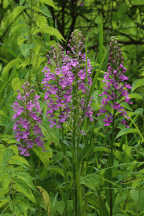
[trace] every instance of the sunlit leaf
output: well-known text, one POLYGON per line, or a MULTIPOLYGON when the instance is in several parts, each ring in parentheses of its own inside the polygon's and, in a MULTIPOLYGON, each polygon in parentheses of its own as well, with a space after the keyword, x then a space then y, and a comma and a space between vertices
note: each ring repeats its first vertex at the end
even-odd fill
POLYGON ((12 164, 25 166, 29 167, 30 166, 28 162, 24 157, 16 155, 17 156, 13 156, 9 161, 9 164, 12 164))
POLYGON ((55 4, 54 1, 50 0, 40 0, 41 3, 45 4, 54 8, 54 9, 58 9, 55 4))
POLYGON ((139 6, 143 6, 144 4, 143 0, 133 0, 131 1, 132 5, 139 6))
POLYGON ((17 92, 19 89, 20 91, 23 83, 23 81, 22 81, 17 77, 15 77, 12 81, 12 87, 15 92, 17 92))
POLYGON ((8 199, 3 199, 5 200, 0 200, 0 208, 1 208, 9 202, 11 201, 8 199))
POLYGON ((48 167, 50 159, 52 156, 52 151, 50 147, 47 145, 49 144, 45 145, 45 150, 43 151, 44 150, 37 148, 39 147, 34 147, 32 150, 42 162, 44 165, 44 166, 48 167))
POLYGON ((8 79, 8 75, 10 70, 17 65, 20 61, 20 60, 21 59, 17 58, 15 59, 14 59, 7 64, 4 68, 2 72, 1 78, 4 80, 4 79, 8 79))
POLYGON ((39 29, 36 29, 34 32, 35 34, 39 32, 44 33, 46 33, 52 36, 54 36, 59 40, 64 40, 63 36, 62 36, 58 30, 54 28, 47 25, 43 25, 39 26, 39 29))
POLYGON ((3 0, 3 8, 6 9, 7 8, 9 4, 9 0, 3 0))
POLYGON ((36 202, 35 198, 31 190, 23 181, 16 179, 15 180, 14 189, 19 192, 23 194, 25 196, 31 201, 34 203, 36 202))
POLYGON ((50 216, 50 200, 48 192, 42 187, 41 186, 37 186, 37 187, 39 190, 43 198, 44 204, 45 204, 45 208, 48 214, 48 216, 50 216))
POLYGON ((137 129, 131 128, 125 128, 123 129, 117 134, 116 139, 124 135, 126 135, 132 133, 138 133, 137 129))
POLYGON ((144 86, 144 79, 137 79, 137 81, 136 79, 132 85, 132 91, 134 91, 138 88, 144 86))
POLYGON ((131 93, 133 94, 129 94, 129 95, 130 98, 134 98, 138 100, 142 100, 143 96, 137 93, 131 93))

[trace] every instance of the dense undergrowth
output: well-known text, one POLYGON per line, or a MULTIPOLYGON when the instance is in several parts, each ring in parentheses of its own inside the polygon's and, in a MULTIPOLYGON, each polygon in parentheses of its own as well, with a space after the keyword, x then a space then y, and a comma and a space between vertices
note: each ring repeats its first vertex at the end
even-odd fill
MULTIPOLYGON (((98 48, 95 54, 89 45, 91 41, 78 30, 74 30, 67 42, 57 29, 53 27, 52 18, 49 7, 57 12, 60 10, 52 0, 26 1, 4 1, 0 1, 1 9, 0 50, 0 144, 0 216, 123 216, 144 216, 144 153, 143 149, 144 143, 144 124, 143 101, 144 95, 143 91, 144 81, 143 77, 142 44, 139 51, 141 62, 138 66, 134 61, 135 69, 139 69, 139 75, 134 79, 131 73, 133 69, 131 63, 133 46, 128 50, 119 43, 119 38, 115 36, 109 37, 106 44, 103 37, 105 35, 102 16, 98 15, 97 21, 98 25, 98 48)), ((84 7, 79 0, 78 8, 84 7)))

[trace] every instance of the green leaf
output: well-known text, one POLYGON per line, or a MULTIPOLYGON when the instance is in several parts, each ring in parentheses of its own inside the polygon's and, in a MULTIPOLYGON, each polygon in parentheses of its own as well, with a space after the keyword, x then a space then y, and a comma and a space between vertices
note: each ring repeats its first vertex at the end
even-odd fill
POLYGON ((12 12, 8 17, 8 19, 11 23, 16 20, 17 16, 19 16, 22 11, 26 9, 25 8, 24 6, 18 6, 14 8, 12 12))
POLYGON ((47 25, 47 20, 45 16, 43 16, 39 15, 38 17, 37 15, 37 19, 36 22, 37 26, 42 27, 40 26, 46 27, 47 25))
POLYGON ((56 173, 62 176, 63 178, 64 176, 64 172, 62 168, 55 166, 50 166, 46 169, 50 172, 52 172, 56 174, 56 173))
POLYGON ((24 165, 28 167, 30 166, 27 160, 24 158, 20 156, 16 155, 17 156, 13 156, 9 161, 9 164, 22 165, 20 166, 24 165))
POLYGON ((9 148, 7 148, 3 154, 3 164, 6 165, 11 158, 15 155, 13 150, 9 148))
POLYGON ((96 190, 96 187, 98 187, 100 182, 102 183, 100 176, 96 174, 90 174, 84 177, 81 177, 80 182, 80 183, 93 190, 96 190))
POLYGON ((20 5, 23 5, 25 2, 25 0, 20 0, 20 5))
MULTIPOLYGON (((16 145, 13 145, 9 146, 9 149, 12 150, 14 154, 13 153, 14 156, 13 157, 16 155, 18 155, 18 147, 16 145)), ((10 141, 7 143, 12 143, 10 141)), ((13 141, 12 139, 11 141, 13 141)))
POLYGON ((34 203, 36 202, 35 198, 30 188, 22 181, 18 179, 15 179, 15 183, 14 186, 13 186, 16 191, 21 193, 31 201, 34 203))
POLYGON ((47 121, 44 122, 45 124, 44 126, 40 125, 40 127, 44 136, 45 136, 46 140, 48 140, 49 144, 53 142, 57 145, 59 142, 59 134, 57 129, 52 128, 48 128, 46 124, 48 123, 47 122, 47 121))
POLYGON ((48 216, 50 216, 50 200, 49 195, 46 190, 42 187, 41 186, 37 186, 37 187, 42 195, 45 206, 46 211, 48 212, 48 216))
POLYGON ((128 95, 130 96, 128 97, 140 100, 144 99, 143 98, 143 96, 137 93, 133 93, 128 95))
POLYGON ((33 67, 37 68, 35 67, 39 68, 38 67, 41 65, 37 63, 39 63, 39 58, 40 60, 39 55, 41 49, 41 45, 38 43, 35 48, 34 51, 34 56, 32 61, 33 67))
POLYGON ((54 36, 58 39, 60 40, 64 40, 65 42, 65 40, 58 30, 55 28, 49 26, 45 29, 45 33, 49 33, 47 34, 54 36))
POLYGON ((143 108, 139 108, 137 109, 136 109, 134 113, 137 115, 138 115, 142 116, 143 115, 144 109, 143 108))
POLYGON ((21 48, 20 46, 21 53, 25 58, 30 55, 30 49, 31 51, 34 45, 32 44, 23 44, 25 43, 21 44, 21 48))
POLYGON ((99 40, 99 50, 102 49, 103 49, 103 20, 102 16, 98 16, 97 18, 98 26, 99 40))
POLYGON ((127 5, 125 3, 121 3, 123 4, 119 4, 121 5, 119 6, 118 11, 116 15, 117 15, 117 19, 118 19, 122 20, 123 18, 123 16, 124 18, 126 14, 128 9, 127 5))
POLYGON ((101 61, 104 62, 102 61, 104 56, 105 59, 105 54, 106 54, 103 43, 103 20, 102 16, 98 16, 97 18, 98 28, 99 44, 99 49, 98 58, 98 62, 101 63, 101 61))
POLYGON ((129 104, 125 102, 123 102, 121 103, 122 107, 123 107, 128 110, 131 111, 133 111, 129 104))
POLYGON ((138 133, 137 129, 131 128, 125 128, 123 129, 117 134, 116 139, 124 135, 131 133, 138 133))
POLYGON ((3 213, 5 214, 1 214, 1 216, 11 216, 11 213, 3 213))
POLYGON ((31 208, 31 204, 30 203, 25 197, 21 196, 21 194, 17 193, 14 198, 13 200, 13 204, 14 210, 16 216, 28 216, 27 212, 29 211, 27 210, 31 208))
POLYGON ((93 151, 96 152, 109 152, 109 149, 105 147, 95 147, 93 151))
POLYGON ((21 89, 23 83, 22 79, 21 81, 18 77, 15 77, 12 81, 11 83, 12 87, 15 92, 18 90, 22 90, 21 89))
POLYGON ((9 0, 3 0, 3 8, 6 9, 7 8, 9 4, 9 0))
POLYGON ((132 92, 136 90, 138 88, 144 86, 144 79, 137 79, 137 81, 136 79, 132 85, 132 92))
POLYGON ((136 202, 138 202, 139 198, 139 192, 133 189, 133 190, 130 191, 131 198, 136 202))
MULTIPOLYGON (((15 140, 13 135, 5 134, 4 133, 1 137, 1 140, 7 143, 8 144, 15 144, 16 142, 16 140, 15 140)), ((2 111, 1 110, 0 115, 3 115, 2 111)), ((17 148, 16 146, 12 149, 16 148, 15 149, 17 148)))
POLYGON ((51 0, 40 0, 41 3, 46 4, 49 6, 53 7, 54 9, 58 10, 58 9, 55 5, 55 3, 51 0))
POLYGON ((132 5, 139 6, 143 6, 144 5, 144 1, 142 0, 133 0, 131 1, 132 5))
POLYGON ((15 7, 11 13, 8 13, 10 14, 6 16, 2 23, 0 31, 0 36, 3 35, 9 26, 10 25, 14 22, 15 22, 16 18, 22 13, 25 8, 24 6, 19 6, 15 7))
POLYGON ((6 168, 2 170, 1 168, 0 179, 0 197, 1 197, 9 192, 9 188, 10 182, 11 180, 9 175, 3 172, 6 171, 7 166, 6 168))
POLYGON ((41 161, 44 165, 46 168, 49 164, 50 158, 52 158, 52 151, 48 144, 46 145, 45 146, 45 151, 41 151, 43 150, 37 147, 33 147, 32 151, 35 152, 35 153, 37 156, 41 161))
POLYGON ((124 152, 125 152, 128 157, 131 157, 131 147, 125 144, 123 144, 122 148, 124 152))
POLYGON ((46 33, 52 36, 54 36, 59 40, 64 40, 63 36, 62 36, 58 30, 54 28, 44 24, 40 26, 39 25, 39 29, 36 29, 34 32, 34 34, 36 34, 40 32, 42 33, 46 33))
POLYGON ((53 18, 52 17, 50 10, 49 11, 48 7, 44 6, 41 6, 41 8, 39 10, 43 15, 49 18, 53 18))
MULTIPOLYGON (((144 189, 141 188, 139 191, 139 204, 140 208, 144 210, 143 199, 144 201, 144 189)), ((141 216, 142 216, 142 215, 141 214, 141 216)))
POLYGON ((114 216, 124 216, 124 214, 119 213, 114 216))
POLYGON ((10 202, 10 200, 6 199, 2 200, 0 200, 0 208, 1 208, 6 204, 10 202))
POLYGON ((33 183, 32 178, 29 174, 25 172, 20 172, 20 171, 16 173, 15 178, 18 179, 22 180, 29 188, 34 189, 34 187, 33 183))
POLYGON ((56 204, 56 208, 57 212, 61 215, 63 215, 64 211, 64 207, 65 207, 64 201, 57 201, 56 204))
POLYGON ((4 80, 8 79, 9 71, 19 63, 20 59, 18 58, 11 60, 4 68, 2 73, 1 78, 4 80))

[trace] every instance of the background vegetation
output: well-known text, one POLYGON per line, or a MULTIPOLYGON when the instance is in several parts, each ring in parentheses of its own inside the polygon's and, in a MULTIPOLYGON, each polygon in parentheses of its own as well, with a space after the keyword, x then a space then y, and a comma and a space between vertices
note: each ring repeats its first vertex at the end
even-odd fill
MULTIPOLYGON (((144 2, 141 0, 65 0, 61 1, 55 0, 0 0, 0 216, 46 216, 108 216, 144 216, 144 108, 144 2), (67 131, 63 140, 66 143, 64 149, 60 141, 59 130, 51 128, 50 129, 43 116, 42 131, 45 137, 45 143, 46 153, 36 147, 31 150, 31 156, 27 158, 19 155, 13 130, 14 121, 12 119, 13 114, 12 105, 15 100, 17 93, 25 81, 29 81, 38 93, 42 94, 42 89, 41 85, 42 75, 41 71, 47 62, 46 56, 53 46, 57 47, 58 41, 66 50, 71 33, 76 29, 82 32, 85 42, 85 46, 93 67, 93 75, 95 79, 93 95, 95 99, 93 106, 95 114, 98 112, 100 105, 100 100, 97 95, 103 91, 103 77, 107 67, 110 37, 114 35, 120 45, 124 59, 124 64, 127 69, 127 75, 132 86, 130 94, 133 104, 129 105, 125 104, 130 120, 130 128, 126 128, 121 127, 114 140, 113 162, 110 165, 110 148, 109 143, 110 137, 110 133, 108 128, 103 127, 102 122, 96 118, 92 124, 86 124, 86 130, 88 135, 83 138, 81 147, 79 164, 76 164, 80 167, 78 180, 79 196, 78 207, 80 211, 74 211, 73 206, 74 183, 72 178, 73 174, 72 165, 72 149, 71 145, 66 145, 72 136, 71 131, 67 131), (113 193, 113 203, 110 200, 111 189, 113 193)), ((41 100, 42 109, 46 109, 45 108, 41 100)))

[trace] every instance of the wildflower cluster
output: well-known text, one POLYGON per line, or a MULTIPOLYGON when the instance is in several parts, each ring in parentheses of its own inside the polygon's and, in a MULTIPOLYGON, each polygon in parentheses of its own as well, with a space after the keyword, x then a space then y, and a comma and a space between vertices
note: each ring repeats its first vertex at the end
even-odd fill
POLYGON ((48 58, 48 65, 44 67, 43 71, 44 73, 44 78, 42 82, 45 90, 45 97, 44 97, 47 102, 47 112, 48 120, 50 124, 50 127, 57 126, 55 127, 60 128, 63 123, 68 119, 72 110, 74 111, 75 103, 79 104, 79 113, 85 111, 85 116, 89 118, 91 122, 93 119, 92 115, 93 113, 90 105, 91 103, 91 99, 85 110, 86 102, 86 95, 88 96, 90 88, 92 84, 91 73, 92 67, 89 59, 88 59, 83 51, 84 46, 82 40, 80 41, 80 37, 83 38, 79 32, 75 31, 72 36, 68 44, 69 49, 65 53, 61 46, 59 46, 59 50, 53 49, 53 58, 55 62, 52 62, 52 59, 48 58), (50 66, 55 64, 55 68, 50 66))
POLYGON ((104 90, 100 96, 102 96, 102 104, 100 109, 98 115, 105 115, 104 122, 104 126, 108 126, 112 124, 115 115, 118 114, 121 116, 121 123, 128 127, 127 123, 127 119, 128 119, 127 113, 124 108, 121 104, 123 101, 129 104, 133 103, 130 100, 129 96, 128 91, 132 87, 127 83, 128 77, 124 74, 126 73, 126 69, 123 64, 123 59, 121 51, 116 40, 112 39, 110 43, 110 53, 108 61, 107 73, 106 71, 105 73, 103 82, 105 83, 104 90))
POLYGON ((42 141, 43 136, 40 128, 39 125, 41 123, 41 119, 40 114, 41 116, 41 111, 39 101, 39 96, 35 93, 34 89, 30 89, 30 85, 29 83, 25 83, 22 88, 23 88, 23 93, 18 92, 17 100, 14 102, 13 107, 14 113, 13 118, 15 121, 15 125, 14 123, 13 129, 15 132, 16 139, 18 142, 18 148, 20 152, 20 154, 26 156, 30 156, 29 151, 33 146, 35 143, 38 146, 43 148, 43 139, 42 141))

